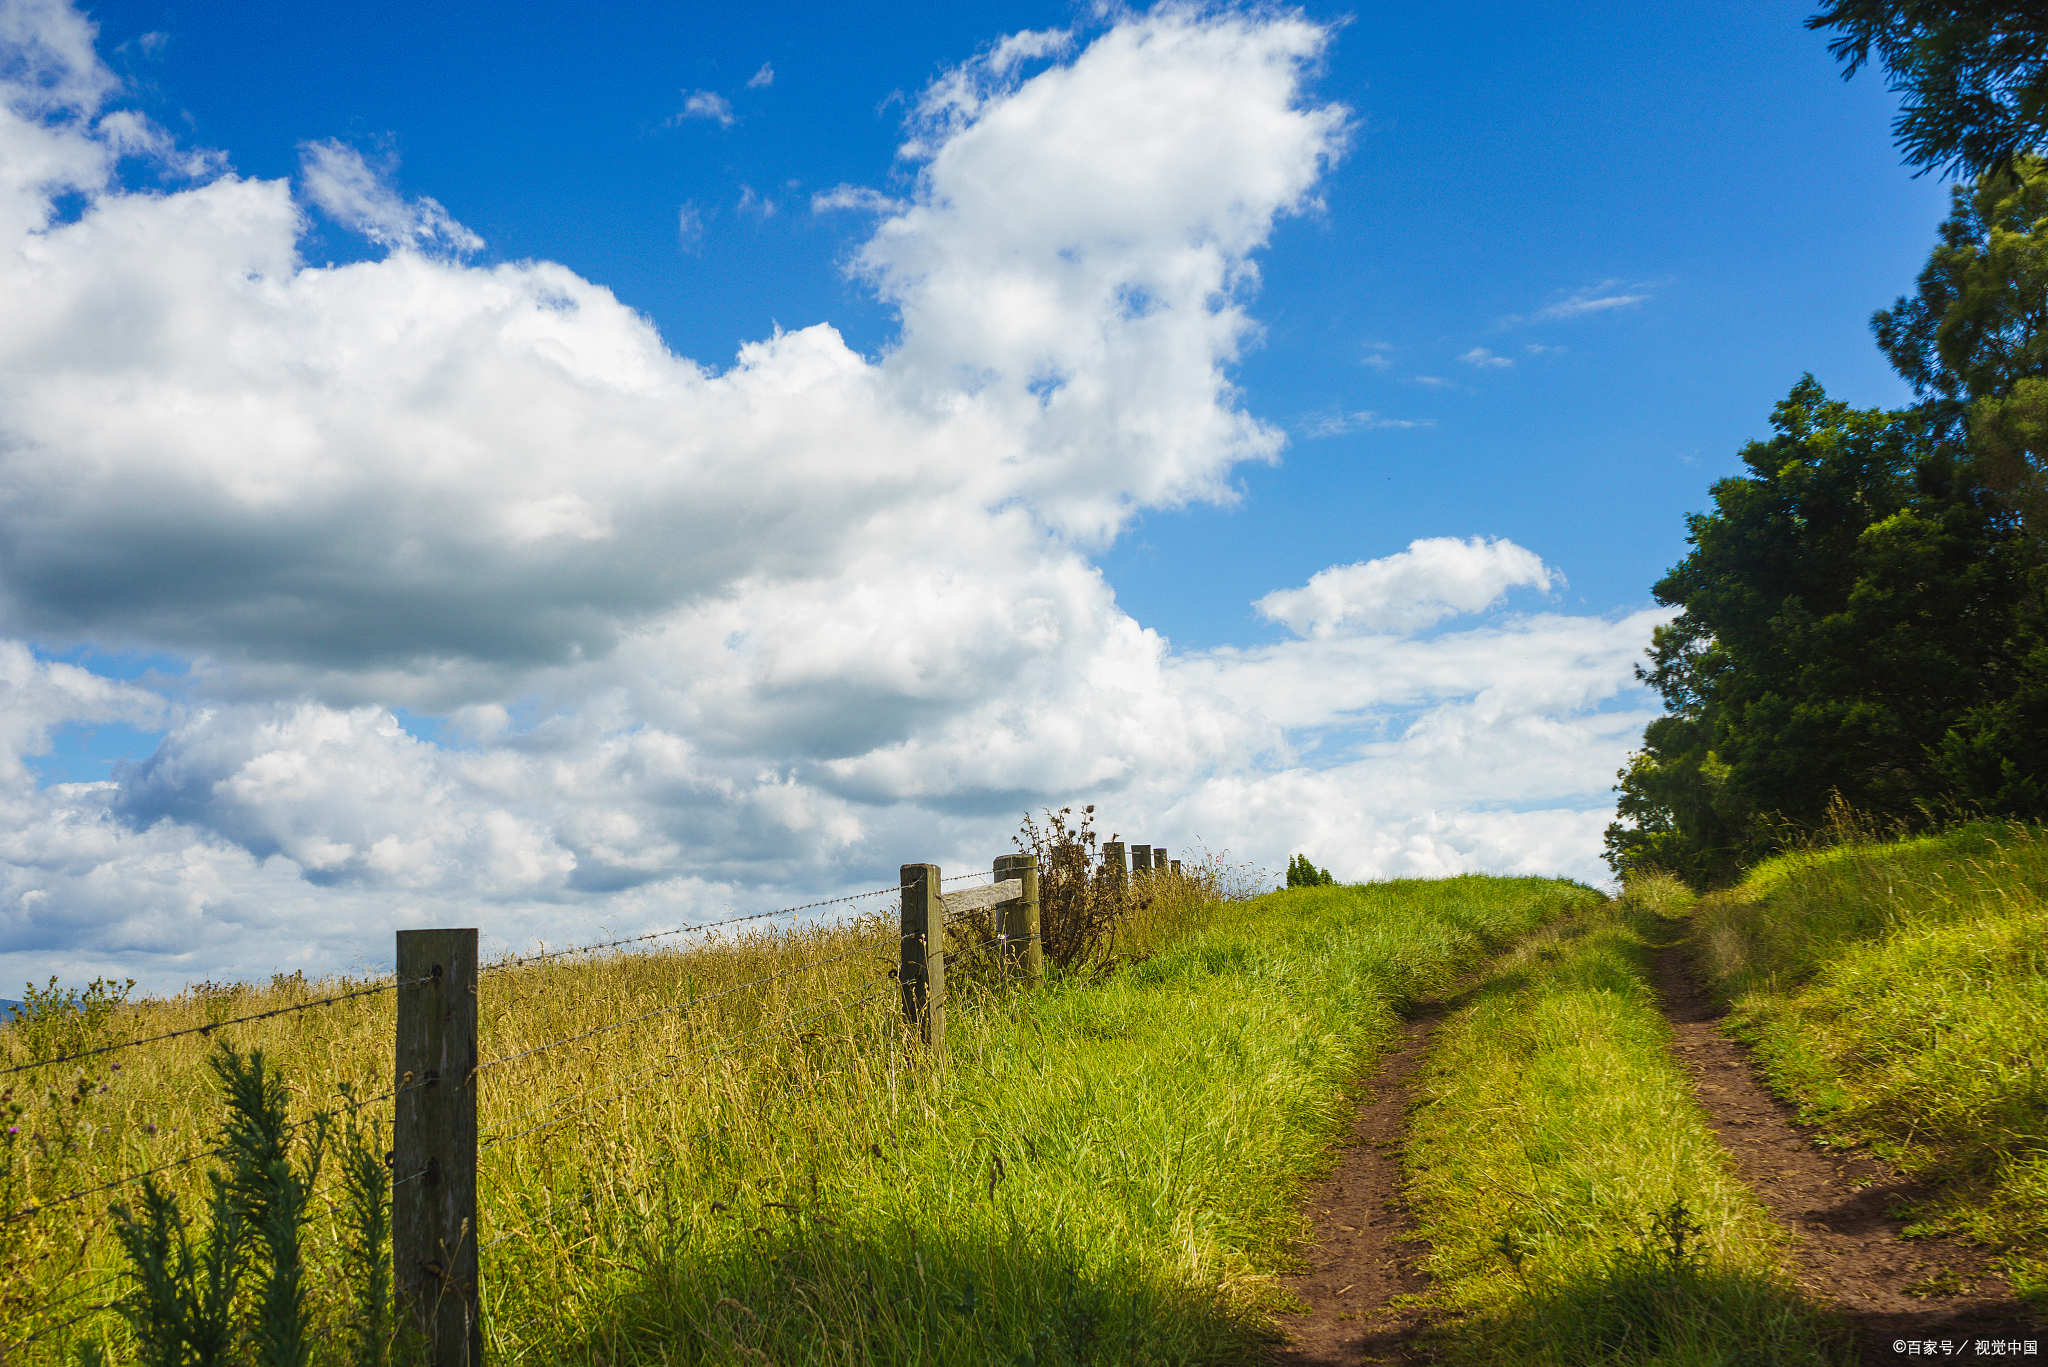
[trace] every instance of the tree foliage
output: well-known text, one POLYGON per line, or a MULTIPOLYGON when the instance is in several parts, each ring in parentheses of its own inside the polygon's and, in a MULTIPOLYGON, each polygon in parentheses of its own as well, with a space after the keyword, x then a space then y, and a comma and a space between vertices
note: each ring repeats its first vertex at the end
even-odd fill
POLYGON ((1837 31, 1829 49, 1852 77, 1874 54, 1887 71, 1889 85, 1903 97, 1893 131, 1909 163, 1927 169, 1945 168, 1967 176, 2006 170, 2016 156, 2039 147, 2048 123, 2048 5, 2035 0, 1835 0, 1806 21, 1809 28, 1837 31))
POLYGON ((1923 411, 1857 410, 1831 399, 1809 375, 1773 412, 1774 437, 1743 450, 1748 474, 1713 485, 1714 511, 1688 519, 1694 549, 1654 590, 1659 601, 1685 610, 1654 636, 1644 679, 1661 693, 1669 711, 1646 731, 1644 748, 1621 774, 1621 815, 1636 824, 1609 830, 1611 862, 1656 865, 1698 882, 1720 882, 1774 844, 1783 828, 1820 826, 1834 793, 1860 810, 1908 818, 1954 795, 1989 797, 1980 778, 1963 781, 1955 742, 2012 695, 2027 670, 2024 623, 2029 561, 2000 503, 1969 475, 1964 455, 1923 411))
POLYGON ((1287 887, 1304 887, 1331 886, 1335 884, 1335 879, 1327 869, 1320 869, 1302 854, 1297 854, 1292 859, 1287 871, 1287 887))
POLYGON ((1910 410, 1857 410, 1830 399, 1809 375, 1773 411, 1774 436, 1741 452, 1746 474, 1712 486, 1713 511, 1688 518, 1692 550, 1653 590, 1682 613, 1654 636, 1643 677, 1667 705, 1618 779, 1620 821, 1608 829, 1608 862, 1618 870, 1657 866, 1704 885, 1725 881, 1797 830, 1824 825, 1832 802, 1909 824, 1954 803, 2032 819, 2048 817, 2048 332, 2048 167, 2033 152, 2048 113, 2048 6, 1933 5, 1899 0, 1838 0, 1809 23, 1842 30, 1832 49, 1854 70, 1875 51, 1909 95, 1899 129, 1913 160, 1981 170, 1955 197, 1915 291, 1872 318, 1878 344, 1920 398, 1910 410))

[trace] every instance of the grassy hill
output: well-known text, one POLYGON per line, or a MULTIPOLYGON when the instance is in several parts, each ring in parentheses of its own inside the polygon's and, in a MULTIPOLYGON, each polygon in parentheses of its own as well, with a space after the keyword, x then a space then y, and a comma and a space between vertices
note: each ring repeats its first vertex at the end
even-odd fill
POLYGON ((1704 899, 1694 915, 1700 961, 1763 1060, 1773 1086, 1841 1144, 1861 1143, 1934 1184, 1937 1195, 1918 1213, 1919 1229, 1968 1237, 2001 1251, 2006 1272, 2031 1303, 2048 1312, 2048 955, 2048 843, 2038 831, 2002 823, 1983 823, 1895 842, 1860 836, 1826 848, 1784 855, 1757 866, 1735 889, 1704 899))
MULTIPOLYGON (((894 925, 880 918, 723 940, 685 952, 626 954, 500 968, 483 976, 480 1053, 486 1061, 585 1036, 482 1072, 479 1247, 486 1333, 493 1362, 1238 1362, 1283 1299, 1274 1281, 1303 1227, 1297 1203, 1405 998, 1439 991, 1494 949, 1600 897, 1573 883, 1477 877, 1278 892, 1247 903, 1185 902, 1152 910, 1116 971, 1075 972, 1027 994, 960 960, 943 1067, 898 1028, 893 986, 894 925)), ((264 1052, 290 1078, 296 1114, 331 1107, 344 1080, 365 1096, 390 1086, 391 998, 384 994, 17 1076, 18 1125, 4 1152, 9 1211, 146 1170, 211 1144, 220 1119, 204 1060, 222 1037, 264 1052)), ((0 1224, 0 1346, 41 1333, 8 1361, 66 1363, 87 1342, 130 1357, 124 1321, 94 1307, 121 1266, 106 1202, 135 1196, 130 1186, 0 1224)), ((219 988, 50 1018, 63 1040, 19 1028, 0 1033, 0 1064, 243 1016, 351 986, 282 978, 267 987, 219 988)), ((343 1361, 348 1280, 333 1267, 347 1242, 328 1164, 312 1237, 315 1362, 343 1361)), ((206 1162, 171 1169, 161 1180, 197 1215, 206 1162)))

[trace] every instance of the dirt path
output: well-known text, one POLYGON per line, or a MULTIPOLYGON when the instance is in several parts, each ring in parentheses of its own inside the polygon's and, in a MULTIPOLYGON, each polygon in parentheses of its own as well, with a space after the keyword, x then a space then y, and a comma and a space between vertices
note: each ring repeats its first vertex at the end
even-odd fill
POLYGON ((1746 1049, 1716 1029, 1723 1013, 1699 985, 1678 945, 1659 955, 1656 983, 1675 1031, 1674 1050, 1721 1141, 1736 1158, 1741 1176, 1796 1237, 1795 1252, 1802 1286, 1815 1302, 1833 1308, 1854 1326, 1862 1363, 1902 1362, 1909 1354, 1894 1349, 1899 1340, 1968 1340, 1961 1355, 1973 1358, 1976 1340, 2048 1338, 2048 1326, 2026 1313, 1982 1251, 1946 1240, 1900 1240, 1903 1221, 1886 1213, 1922 1197, 1924 1190, 1869 1156, 1834 1156, 1821 1151, 1791 1119, 1791 1110, 1760 1084, 1746 1049))
POLYGON ((1309 1189, 1304 1206, 1314 1224, 1306 1272, 1282 1280, 1309 1308, 1305 1314, 1283 1317, 1277 1322, 1289 1341, 1275 1350, 1271 1361, 1284 1367, 1354 1367, 1360 1364, 1415 1364, 1427 1360, 1415 1354, 1413 1342, 1423 1323, 1419 1311, 1386 1309, 1391 1298, 1425 1290, 1430 1283, 1416 1265, 1428 1252, 1402 1199, 1402 1153, 1415 1076, 1451 1003, 1430 1001, 1411 1008, 1401 1043, 1384 1057, 1379 1072, 1371 1079, 1334 1173, 1309 1189))

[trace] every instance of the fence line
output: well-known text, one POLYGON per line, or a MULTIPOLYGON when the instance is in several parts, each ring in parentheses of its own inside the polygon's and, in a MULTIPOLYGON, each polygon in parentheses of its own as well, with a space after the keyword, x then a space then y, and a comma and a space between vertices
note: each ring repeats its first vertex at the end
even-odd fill
MULTIPOLYGON (((77 1190, 30 1204, 0 1216, 0 1225, 10 1224, 62 1205, 70 1204, 90 1196, 142 1181, 191 1164, 205 1158, 219 1156, 227 1152, 223 1146, 198 1151, 167 1163, 91 1187, 77 1190)), ((396 1098, 418 1088, 433 1085, 427 1081, 419 1081, 364 1098, 352 1098, 340 1106, 304 1117, 291 1123, 290 1130, 295 1133, 320 1121, 358 1112, 365 1107, 396 1098)))
POLYGON ((820 907, 859 900, 898 891, 897 887, 891 886, 865 892, 846 895, 768 912, 756 913, 713 922, 695 924, 670 930, 495 961, 480 970, 489 972, 529 965, 575 954, 588 953, 678 935, 694 933, 742 923, 774 918, 820 907))
POLYGON ((1 1069, 0 1078, 62 1063, 194 1035, 208 1036, 216 1029, 283 1016, 421 984, 425 979, 411 982, 398 981, 245 1016, 85 1050, 1 1069))
POLYGON ((879 945, 882 941, 878 939, 845 953, 746 981, 713 993, 698 996, 613 1022, 573 1035, 475 1065, 474 1072, 479 1074, 486 1070, 649 1020, 731 995, 751 987, 760 986, 796 974, 844 961, 879 945))
MULTIPOLYGON (((721 1037, 666 1056, 660 1060, 629 1073, 608 1079, 606 1085, 645 1076, 651 1073, 661 1072, 664 1077, 672 1074, 662 1071, 670 1065, 723 1044, 735 1041, 745 1041, 758 1034, 763 1027, 757 1027, 753 1030, 745 1031, 738 1035, 721 1037)), ((488 1148, 520 1136, 510 1135, 493 1138, 501 1130, 557 1108, 582 1096, 588 1095, 597 1089, 593 1087, 565 1094, 499 1124, 479 1136, 481 1148, 488 1148)), ((860 990, 858 986, 837 995, 843 997, 860 990)), ((706 1058, 707 1063, 725 1055, 721 1053, 706 1058)), ((889 990, 884 988, 874 994, 889 990)), ((771 1035, 763 1038, 775 1038, 771 1035)), ((620 1094, 616 1090, 613 1095, 620 1094)))
MULTIPOLYGON (((892 984, 874 989, 851 1001, 816 1011, 793 1026, 764 1035, 757 1031, 713 1043, 731 1043, 732 1047, 705 1056, 698 1062, 707 1065, 737 1052, 742 1046, 763 1044, 789 1035, 797 1034, 821 1020, 884 996, 895 990, 892 984)), ((508 1135, 501 1135, 479 1145, 480 1151, 555 1127, 610 1101, 641 1089, 621 1087, 610 1091, 577 1110, 508 1135)), ((678 1053, 626 1077, 639 1077, 685 1058, 686 1054, 678 1053)), ((586 1091, 571 1095, 554 1104, 559 1105, 590 1093, 586 1091)), ((551 1108, 543 1107, 527 1113, 524 1119, 551 1108)), ((662 1078, 673 1077, 673 1072, 663 1072, 662 1078)))
MULTIPOLYGON (((436 992, 399 995, 397 1036, 420 1057, 440 1062, 403 1073, 387 1091, 348 1100, 292 1124, 293 1130, 390 1102, 399 1110, 389 1164, 394 1205, 393 1272, 403 1300, 414 1268, 428 1268, 439 1281, 431 1297, 416 1288, 408 1301, 435 1343, 434 1367, 476 1367, 481 1346, 475 1256, 533 1228, 532 1222, 479 1243, 475 1194, 477 1160, 483 1152, 559 1127, 663 1080, 706 1076, 711 1064, 816 1029, 821 1023, 897 993, 903 1022, 927 1042, 933 1065, 943 1064, 947 961, 960 968, 1000 958, 1004 980, 1035 987, 1042 975, 1037 857, 1005 854, 992 868, 943 877, 936 865, 904 865, 898 884, 758 913, 483 963, 475 962, 475 931, 400 932, 401 947, 413 935, 411 976, 298 1004, 0 1069, 1 1077, 405 989, 435 986, 436 992), (480 980, 495 972, 893 894, 902 902, 893 963, 885 954, 893 934, 885 930, 849 949, 479 1062, 474 1035, 480 980), (853 985, 751 1028, 692 1043, 629 1073, 562 1094, 479 1133, 475 1116, 480 1083, 490 1071, 872 954, 879 979, 853 985), (411 1212, 433 1200, 436 1222, 459 1221, 454 1243, 398 1246, 425 1233, 396 1211, 400 1187, 411 1212), (954 909, 941 889, 970 879, 992 886, 964 891, 969 902, 954 909), (458 1300, 459 1340, 446 1330, 450 1290, 458 1300), (947 946, 961 926, 985 933, 973 944, 947 946), (443 1267, 435 1246, 466 1260, 466 1269, 443 1267), (446 1026, 467 1020, 467 1040, 448 1035, 446 1026)), ((218 1146, 0 1216, 0 1226, 223 1154, 218 1146)), ((1102 847, 1103 873, 1129 875, 1121 842, 1102 847)), ((109 1307, 109 1301, 0 1350, 0 1356, 109 1307)), ((813 1078, 787 1085, 748 1103, 763 1106, 817 1084, 813 1078)), ((34 1313, 52 1312, 114 1284, 111 1280, 70 1294, 34 1313)), ((1167 869, 1164 850, 1141 847, 1147 871, 1167 869)), ((725 1122, 683 1141, 695 1144, 731 1127, 725 1122)))

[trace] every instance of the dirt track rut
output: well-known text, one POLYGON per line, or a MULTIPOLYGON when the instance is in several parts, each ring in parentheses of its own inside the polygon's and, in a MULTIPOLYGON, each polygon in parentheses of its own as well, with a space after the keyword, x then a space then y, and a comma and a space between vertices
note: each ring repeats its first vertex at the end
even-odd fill
POLYGON ((1351 1367, 1357 1364, 1406 1364, 1426 1361, 1415 1353, 1413 1340, 1424 1324, 1419 1311, 1384 1309, 1393 1298, 1426 1290, 1430 1282, 1417 1264, 1428 1252, 1403 1199, 1402 1153, 1416 1074, 1426 1059, 1438 1025, 1452 1004, 1432 1001, 1413 1008, 1404 1026, 1403 1039, 1368 1083, 1347 1144, 1339 1150, 1336 1170, 1310 1189, 1304 1206, 1315 1228, 1306 1271, 1283 1280, 1309 1309, 1279 1322, 1289 1341, 1275 1352, 1273 1361, 1286 1367, 1351 1367))
POLYGON ((1657 961, 1656 984, 1674 1031, 1673 1050, 1722 1143, 1736 1158, 1739 1174, 1795 1236, 1794 1253, 1802 1287, 1813 1301, 1840 1314, 1854 1328, 1862 1363, 1903 1362, 1909 1354, 1894 1350, 1901 1340, 1969 1342, 1972 1358, 1977 1340, 2044 1339, 2046 1326, 2028 1314, 1982 1250, 1944 1239, 1901 1240, 1906 1220, 1890 1213, 1923 1200, 1926 1190, 1868 1155, 1833 1155, 1814 1145, 1810 1131, 1793 1123, 1791 1109, 1761 1085, 1747 1048, 1720 1033, 1721 1011, 1692 972, 1680 944, 1664 950, 1657 961))
MULTIPOLYGON (((2027 1312, 1983 1251, 1948 1240, 1901 1240, 1905 1219, 1891 1212, 1916 1204, 1925 1191, 1868 1155, 1836 1155, 1819 1149, 1785 1106, 1760 1083, 1747 1050, 1718 1031, 1722 1013, 1691 971, 1679 944, 1657 960, 1655 983, 1674 1031, 1672 1051, 1743 1178, 1790 1231, 1802 1289, 1851 1325, 1862 1364, 1904 1362, 1906 1341, 1954 1344, 1943 1356, 1974 1358, 1977 1340, 2048 1340, 2048 1325, 2027 1312)), ((1414 1007, 1400 1042, 1370 1081, 1333 1174, 1310 1187, 1304 1206, 1314 1228, 1305 1271, 1284 1281, 1309 1309, 1278 1321, 1287 1341, 1271 1355, 1276 1367, 1420 1367, 1431 1360, 1418 1345, 1426 1314, 1413 1308, 1387 1309, 1389 1301, 1429 1288, 1419 1263, 1429 1252, 1403 1199, 1402 1155, 1415 1079, 1455 998, 1414 1007)))

